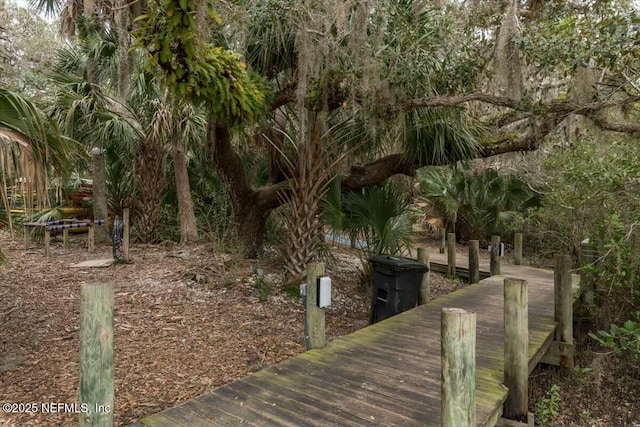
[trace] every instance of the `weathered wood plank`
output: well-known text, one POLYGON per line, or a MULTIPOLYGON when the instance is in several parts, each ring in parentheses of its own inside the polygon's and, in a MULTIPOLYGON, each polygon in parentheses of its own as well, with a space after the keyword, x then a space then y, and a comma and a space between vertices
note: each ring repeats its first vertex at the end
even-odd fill
MULTIPOLYGON (((475 378, 476 424, 480 426, 493 426, 502 415, 502 407, 508 392, 502 385, 504 361, 503 276, 493 276, 455 292, 331 342, 325 348, 312 350, 199 397, 190 403, 176 406, 153 416, 145 418, 144 422, 153 427, 167 426, 202 425, 206 427, 245 425, 258 427, 307 425, 312 426, 340 425, 350 427, 371 425, 404 426, 441 425, 440 330, 440 312, 443 307, 459 307, 476 313, 476 367, 475 378)), ((528 367, 529 373, 551 345, 556 327, 553 308, 553 271, 502 264, 502 274, 529 281, 529 314, 528 367)), ((486 275, 489 265, 486 259, 479 259, 480 271, 486 275)), ((437 265, 438 257, 444 259, 447 255, 432 254, 430 266, 437 265)), ((463 257, 459 257, 457 271, 469 261, 463 257)))

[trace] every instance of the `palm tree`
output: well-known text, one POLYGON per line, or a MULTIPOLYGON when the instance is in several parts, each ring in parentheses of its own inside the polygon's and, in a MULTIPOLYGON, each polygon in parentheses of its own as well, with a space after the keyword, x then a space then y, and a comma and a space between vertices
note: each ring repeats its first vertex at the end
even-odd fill
POLYGON ((505 227, 514 218, 517 213, 538 205, 541 197, 521 180, 514 177, 504 176, 493 170, 488 170, 482 173, 469 173, 461 166, 424 170, 419 174, 422 196, 432 204, 432 208, 434 213, 445 218, 450 232, 456 232, 457 237, 462 240, 477 239, 483 239, 505 227))
MULTIPOLYGON (((78 158, 77 145, 71 140, 60 135, 57 126, 36 103, 16 93, 6 89, 0 89, 0 176, 2 183, 0 190, 5 211, 10 212, 8 193, 11 187, 18 181, 24 182, 25 208, 28 214, 36 207, 49 206, 49 194, 52 174, 58 178, 68 176, 74 163, 78 158), (35 205, 33 198, 35 194, 35 205)), ((7 215, 7 220, 12 231, 11 215, 7 215)))
POLYGON ((388 254, 397 255, 409 253, 412 246, 413 224, 417 218, 417 213, 410 207, 410 196, 401 193, 389 180, 382 186, 365 187, 362 191, 353 191, 342 193, 338 179, 334 179, 322 203, 322 217, 325 223, 334 233, 347 235, 352 239, 364 245, 356 245, 363 269, 363 282, 372 276, 368 259, 371 255, 388 254))

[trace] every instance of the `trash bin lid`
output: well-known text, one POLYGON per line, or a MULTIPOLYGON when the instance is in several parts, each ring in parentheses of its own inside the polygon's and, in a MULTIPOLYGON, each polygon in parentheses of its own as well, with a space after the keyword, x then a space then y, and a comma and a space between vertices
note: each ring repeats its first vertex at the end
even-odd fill
POLYGON ((368 260, 375 266, 376 264, 385 266, 396 271, 428 271, 428 266, 424 264, 413 259, 403 257, 388 255, 379 255, 371 258, 368 260))

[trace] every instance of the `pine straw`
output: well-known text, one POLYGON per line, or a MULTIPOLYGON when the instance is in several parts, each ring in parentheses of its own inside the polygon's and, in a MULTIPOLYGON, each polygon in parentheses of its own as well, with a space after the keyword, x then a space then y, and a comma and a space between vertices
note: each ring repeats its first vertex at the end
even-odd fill
MULTIPOLYGON (((78 358, 79 290, 82 283, 113 281, 115 288, 115 413, 116 425, 124 425, 297 354, 303 351, 303 312, 299 299, 290 297, 276 287, 279 280, 278 270, 274 263, 262 262, 264 280, 275 288, 262 303, 251 262, 215 252, 211 247, 200 245, 185 249, 159 246, 133 246, 132 251, 133 265, 122 264, 100 269, 71 269, 70 264, 87 259, 109 258, 109 247, 98 248, 98 254, 86 254, 82 235, 72 236, 72 249, 53 243, 50 259, 43 258, 43 248, 35 246, 25 253, 21 241, 11 241, 7 233, 0 232, 0 244, 8 258, 8 264, 0 268, 0 402, 38 403, 47 402, 78 403, 78 358)), ((361 291, 353 262, 349 261, 330 271, 334 281, 334 303, 327 316, 327 333, 330 338, 349 333, 367 325, 369 297, 361 291)), ((30 426, 77 425, 77 414, 0 414, 0 426, 30 426)), ((337 258, 348 260, 354 258, 340 251, 337 258)))

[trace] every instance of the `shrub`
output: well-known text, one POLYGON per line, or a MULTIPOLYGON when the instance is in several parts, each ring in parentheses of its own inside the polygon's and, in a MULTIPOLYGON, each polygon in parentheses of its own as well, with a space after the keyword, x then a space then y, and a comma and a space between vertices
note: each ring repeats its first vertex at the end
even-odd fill
POLYGON ((617 356, 630 359, 628 365, 635 370, 636 374, 640 374, 640 310, 632 314, 633 319, 627 320, 622 326, 612 325, 608 331, 600 330, 597 335, 593 333, 588 334, 597 341, 601 346, 612 349, 617 356))

